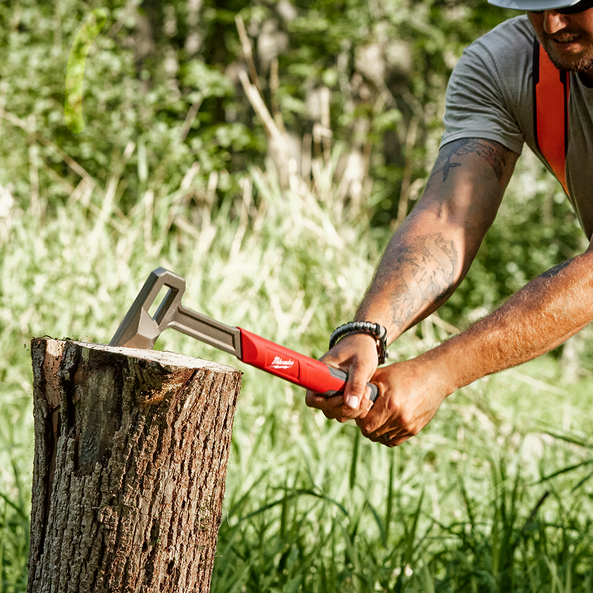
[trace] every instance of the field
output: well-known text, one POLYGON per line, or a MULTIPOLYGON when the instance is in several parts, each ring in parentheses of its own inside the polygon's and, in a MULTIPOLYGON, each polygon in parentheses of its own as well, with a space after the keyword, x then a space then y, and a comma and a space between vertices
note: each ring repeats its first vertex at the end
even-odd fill
MULTIPOLYGON (((591 508, 591 375, 583 369, 577 382, 567 382, 556 358, 548 357, 481 381, 450 397, 424 433, 393 451, 363 440, 355 426, 333 423, 304 406, 302 391, 247 367, 236 417, 223 520, 212 591, 329 591, 487 591, 572 592, 593 590, 591 508)), ((0 345, 3 355, 0 365, 0 592, 25 592, 33 433, 31 403, 30 337, 47 334, 104 343, 109 340, 148 272, 161 264, 187 277, 186 305, 318 357, 332 328, 351 317, 388 235, 371 229, 367 211, 345 208, 337 197, 333 160, 320 167, 316 186, 293 174, 288 188, 282 189, 273 166, 252 169, 242 178, 243 195, 216 205, 210 200, 216 180, 206 187, 188 172, 179 189, 153 203, 148 192, 126 216, 116 203, 119 164, 136 149, 130 144, 125 155, 115 158, 105 193, 84 178, 65 204, 51 205, 41 200, 24 212, 5 192, 0 227, 0 345), (324 179, 330 182, 322 200, 316 191, 324 179)), ((391 347, 395 360, 408 357, 447 337, 449 326, 436 317, 391 347)), ((232 358, 172 332, 163 334, 158 347, 238 365, 232 358)))

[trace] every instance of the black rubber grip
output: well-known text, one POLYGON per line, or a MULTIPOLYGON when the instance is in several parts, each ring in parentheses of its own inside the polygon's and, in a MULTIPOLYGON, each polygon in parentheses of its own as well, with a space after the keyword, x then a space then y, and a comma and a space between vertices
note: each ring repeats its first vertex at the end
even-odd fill
MULTIPOLYGON (((346 382, 347 382, 348 378, 348 374, 340 369, 336 369, 332 367, 328 367, 331 375, 346 382)), ((371 402, 375 402, 378 396, 378 390, 377 386, 371 383, 367 383, 371 390, 370 398, 371 402)), ((329 397, 343 393, 343 391, 328 391, 326 392, 318 394, 325 397, 329 397)))

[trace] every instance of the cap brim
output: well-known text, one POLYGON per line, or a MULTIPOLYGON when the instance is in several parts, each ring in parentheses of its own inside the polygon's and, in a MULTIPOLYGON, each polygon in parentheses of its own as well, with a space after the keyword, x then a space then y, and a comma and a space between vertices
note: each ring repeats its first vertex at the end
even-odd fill
POLYGON ((526 11, 533 11, 550 10, 569 7, 576 4, 581 0, 487 0, 490 4, 505 8, 526 11))

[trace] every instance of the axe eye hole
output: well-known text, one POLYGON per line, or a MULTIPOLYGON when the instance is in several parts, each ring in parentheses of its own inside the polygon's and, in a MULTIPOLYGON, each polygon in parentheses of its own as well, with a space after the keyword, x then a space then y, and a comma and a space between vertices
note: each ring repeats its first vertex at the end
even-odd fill
POLYGON ((171 290, 167 285, 162 286, 153 302, 149 308, 148 312, 151 318, 154 319, 157 312, 162 303, 163 303, 169 294, 170 290, 171 290))

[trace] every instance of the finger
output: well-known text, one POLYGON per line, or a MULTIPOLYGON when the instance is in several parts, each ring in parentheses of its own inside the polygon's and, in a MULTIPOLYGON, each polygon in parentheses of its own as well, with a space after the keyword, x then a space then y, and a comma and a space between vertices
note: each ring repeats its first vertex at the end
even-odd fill
POLYGON ((345 403, 343 406, 345 410, 347 410, 351 418, 358 420, 362 420, 367 417, 367 416, 372 409, 374 404, 370 399, 371 391, 369 387, 367 387, 363 397, 359 404, 358 408, 354 409, 350 408, 345 403))
POLYGON ((407 441, 410 437, 410 435, 402 437, 395 439, 393 439, 390 446, 398 446, 402 444, 407 441))
POLYGON ((380 443, 380 444, 391 448, 399 445, 403 443, 409 439, 411 435, 401 435, 393 436, 389 433, 385 433, 379 436, 376 435, 369 439, 375 442, 380 443))
POLYGON ((356 420, 365 417, 372 407, 369 400, 363 400, 363 402, 358 409, 351 409, 343 403, 335 408, 326 412, 326 416, 340 421, 341 422, 345 422, 349 420, 356 420))
POLYGON ((357 422, 361 430, 366 437, 376 436, 399 427, 389 420, 394 416, 395 410, 391 395, 387 384, 381 380, 381 371, 384 369, 379 369, 374 375, 372 379, 373 383, 378 389, 378 396, 365 416, 361 416, 357 422))
POLYGON ((323 396, 308 390, 307 389, 305 402, 307 406, 321 410, 325 412, 329 412, 334 409, 340 407, 343 403, 343 395, 341 394, 329 397, 323 396))
POLYGON ((356 419, 357 424, 366 438, 373 439, 378 438, 388 431, 393 429, 394 427, 388 424, 389 418, 384 409, 382 409, 381 397, 379 397, 372 406, 369 400, 368 411, 365 415, 362 415, 356 419))
POLYGON ((327 412, 323 412, 327 419, 336 420, 337 422, 344 423, 351 419, 348 414, 348 412, 352 412, 344 406, 340 406, 332 411, 327 412))
POLYGON ((389 437, 389 435, 385 434, 380 436, 375 436, 369 439, 371 440, 371 441, 379 444, 385 446, 389 447, 393 446, 393 441, 389 437))
POLYGON ((373 442, 377 442, 381 444, 389 446, 388 445, 390 444, 391 440, 388 434, 384 434, 379 436, 375 436, 371 439, 373 442))
POLYGON ((306 394, 306 404, 310 407, 320 409, 328 419, 336 420, 343 423, 356 418, 360 416, 364 417, 368 412, 371 407, 370 401, 366 399, 364 404, 356 410, 351 409, 344 405, 343 396, 339 395, 330 397, 322 396, 308 390, 306 394))
POLYGON ((391 441, 406 436, 410 436, 404 427, 398 424, 397 421, 383 416, 384 410, 380 411, 381 403, 378 399, 375 405, 368 413, 366 418, 357 418, 356 421, 363 435, 370 440, 374 442, 379 442, 385 445, 387 440, 391 441), (378 428, 372 429, 373 425, 378 428))
MULTIPOLYGON (((336 368, 348 373, 348 379, 344 392, 344 401, 347 407, 353 410, 359 410, 364 399, 367 383, 376 370, 377 364, 376 344, 373 337, 365 334, 354 334, 345 337, 337 343, 334 347, 321 357, 322 361, 330 367, 336 368)), ((367 412, 367 406, 362 406, 363 413, 367 412)))

